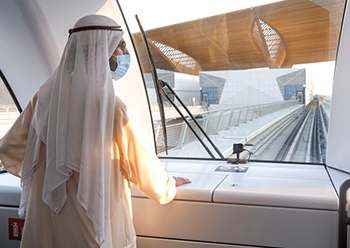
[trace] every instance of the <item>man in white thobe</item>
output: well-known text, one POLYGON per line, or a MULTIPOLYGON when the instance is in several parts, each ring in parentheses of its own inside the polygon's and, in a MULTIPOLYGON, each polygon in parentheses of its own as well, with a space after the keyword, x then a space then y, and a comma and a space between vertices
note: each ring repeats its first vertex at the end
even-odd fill
POLYGON ((167 174, 156 155, 141 144, 133 121, 125 104, 115 96, 112 80, 122 77, 128 60, 128 54, 122 37, 123 33, 120 26, 110 18, 98 15, 90 15, 80 19, 71 30, 60 64, 54 73, 40 89, 7 133, 0 142, 0 158, 7 171, 21 178, 22 193, 19 214, 26 219, 21 247, 39 248, 102 247, 109 248, 136 247, 136 237, 132 221, 130 186, 131 182, 144 194, 161 204, 169 203, 175 196, 177 186, 190 181, 182 178, 174 178, 167 174))

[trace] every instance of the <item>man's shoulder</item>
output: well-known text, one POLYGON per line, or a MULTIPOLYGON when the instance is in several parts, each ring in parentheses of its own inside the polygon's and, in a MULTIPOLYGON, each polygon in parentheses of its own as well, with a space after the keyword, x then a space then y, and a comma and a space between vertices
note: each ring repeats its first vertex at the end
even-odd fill
POLYGON ((126 104, 122 101, 119 97, 115 96, 115 112, 117 112, 121 110, 126 110, 127 108, 126 104))

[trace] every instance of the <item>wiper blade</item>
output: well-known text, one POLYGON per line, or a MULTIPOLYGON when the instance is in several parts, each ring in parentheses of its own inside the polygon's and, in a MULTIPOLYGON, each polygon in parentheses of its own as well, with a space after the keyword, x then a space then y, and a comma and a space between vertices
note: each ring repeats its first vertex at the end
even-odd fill
POLYGON ((159 87, 158 80, 158 76, 154 62, 152 55, 149 48, 146 36, 139 19, 137 15, 135 17, 137 21, 141 34, 142 39, 144 44, 147 51, 149 63, 151 67, 151 72, 153 79, 156 91, 156 95, 158 104, 160 111, 160 115, 162 127, 165 149, 166 154, 168 155, 168 148, 167 135, 165 121, 164 107, 159 87))
POLYGON ((201 143, 206 150, 210 155, 212 158, 216 158, 215 157, 209 149, 204 143, 187 120, 183 115, 174 102, 168 94, 163 88, 166 86, 172 95, 175 96, 181 105, 186 111, 198 128, 212 146, 217 153, 220 157, 221 159, 225 159, 225 158, 218 148, 215 145, 199 124, 192 114, 176 93, 169 85, 168 83, 162 80, 157 80, 160 85, 163 94, 169 101, 177 111, 184 120, 193 133, 201 143))
POLYGON ((161 93, 166 97, 182 118, 205 149, 212 158, 216 158, 214 155, 199 136, 183 114, 169 95, 163 88, 165 86, 168 88, 172 95, 174 95, 181 105, 186 111, 196 125, 218 154, 221 159, 226 159, 220 151, 211 140, 196 120, 192 114, 182 101, 169 85, 165 82, 158 79, 158 76, 153 58, 149 48, 146 36, 144 31, 139 20, 137 14, 135 17, 141 32, 141 36, 147 52, 149 63, 151 67, 151 73, 154 81, 156 92, 157 99, 160 110, 160 114, 163 130, 163 134, 165 145, 166 154, 168 154, 167 137, 165 122, 164 106, 163 105, 161 93))

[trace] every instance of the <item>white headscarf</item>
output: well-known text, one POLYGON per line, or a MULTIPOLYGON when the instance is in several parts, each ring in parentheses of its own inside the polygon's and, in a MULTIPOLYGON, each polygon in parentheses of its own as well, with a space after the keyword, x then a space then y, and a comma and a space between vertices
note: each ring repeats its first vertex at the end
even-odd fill
MULTIPOLYGON (((41 140, 46 146, 46 169, 43 190, 43 201, 49 205, 54 212, 59 213, 67 200, 66 183, 74 171, 80 173, 77 198, 86 211, 87 216, 92 220, 96 234, 96 240, 99 245, 103 245, 107 225, 110 218, 109 213, 110 185, 111 153, 113 130, 115 96, 109 63, 109 59, 115 50, 123 35, 122 31, 102 29, 86 30, 72 33, 65 47, 61 61, 55 72, 39 90, 37 103, 34 110, 28 137, 28 142, 25 155, 21 182, 23 189, 19 213, 24 216, 26 210, 33 169, 38 160, 41 140)), ((97 15, 90 15, 82 18, 74 25, 74 29, 89 26, 119 26, 116 22, 108 17, 97 15)))

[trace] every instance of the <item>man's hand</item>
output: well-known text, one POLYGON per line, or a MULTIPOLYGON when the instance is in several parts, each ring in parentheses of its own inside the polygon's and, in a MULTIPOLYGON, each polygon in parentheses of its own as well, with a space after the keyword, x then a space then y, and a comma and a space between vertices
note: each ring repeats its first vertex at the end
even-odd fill
POLYGON ((180 186, 181 185, 191 183, 191 180, 187 179, 188 178, 176 177, 172 177, 175 179, 176 183, 176 187, 180 186))

